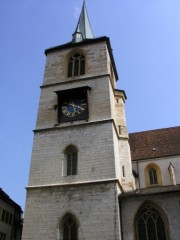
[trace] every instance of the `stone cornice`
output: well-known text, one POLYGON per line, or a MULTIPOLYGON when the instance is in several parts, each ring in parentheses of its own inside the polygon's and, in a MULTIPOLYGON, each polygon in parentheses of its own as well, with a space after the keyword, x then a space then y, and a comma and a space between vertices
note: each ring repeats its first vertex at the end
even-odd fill
POLYGON ((116 134, 119 140, 120 139, 126 139, 127 141, 128 137, 129 136, 123 135, 119 135, 118 130, 115 123, 114 119, 104 119, 102 120, 90 122, 86 121, 88 122, 78 123, 79 124, 63 125, 65 126, 62 125, 57 123, 54 127, 50 127, 46 128, 38 129, 33 130, 34 133, 37 133, 51 131, 57 131, 62 129, 71 128, 75 128, 83 126, 93 125, 101 123, 106 123, 111 122, 113 124, 116 134))
POLYGON ((180 192, 180 184, 176 184, 178 185, 159 186, 146 188, 140 189, 136 189, 138 190, 128 192, 123 194, 119 196, 119 199, 132 198, 130 199, 134 198, 148 196, 148 195, 151 196, 167 194, 170 194, 180 192))
POLYGON ((109 76, 111 75, 107 73, 107 74, 100 75, 90 76, 92 77, 88 77, 74 78, 76 79, 72 78, 71 80, 67 81, 66 81, 67 79, 65 78, 63 82, 59 82, 55 83, 47 84, 40 86, 41 89, 51 87, 62 85, 65 85, 70 84, 76 82, 86 81, 89 80, 93 80, 97 78, 111 77, 109 76))
POLYGON ((115 120, 111 119, 102 119, 104 120, 96 121, 89 122, 87 121, 88 122, 76 123, 78 124, 64 125, 64 126, 61 124, 56 123, 54 127, 43 128, 41 129, 36 129, 35 128, 34 133, 46 131, 54 131, 62 129, 71 128, 82 126, 92 125, 102 123, 112 122, 115 120))
POLYGON ((113 183, 117 183, 119 187, 121 190, 122 191, 123 191, 122 187, 118 179, 116 178, 113 178, 109 179, 95 180, 89 181, 73 182, 52 184, 35 185, 30 185, 26 187, 27 190, 32 189, 46 188, 63 187, 69 187, 85 185, 100 184, 113 183))
POLYGON ((79 124, 65 125, 64 126, 62 125, 57 123, 54 127, 50 127, 46 128, 38 129, 33 130, 34 133, 37 133, 51 131, 57 131, 62 129, 78 127, 84 126, 93 125, 101 123, 105 123, 112 122, 113 125, 116 133, 116 135, 118 139, 122 139, 127 140, 128 138, 128 136, 124 135, 119 135, 118 130, 115 123, 114 119, 102 119, 104 120, 90 122, 86 121, 88 122, 78 123, 79 124))

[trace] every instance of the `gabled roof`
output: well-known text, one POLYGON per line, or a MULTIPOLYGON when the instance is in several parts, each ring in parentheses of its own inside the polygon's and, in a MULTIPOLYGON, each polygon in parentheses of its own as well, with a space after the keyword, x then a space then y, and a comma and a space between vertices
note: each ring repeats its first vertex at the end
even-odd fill
POLYGON ((137 160, 148 159, 164 157, 178 155, 180 155, 180 127, 171 127, 173 128, 169 128, 154 130, 146 131, 142 132, 132 133, 129 134, 129 140, 132 160, 137 160))

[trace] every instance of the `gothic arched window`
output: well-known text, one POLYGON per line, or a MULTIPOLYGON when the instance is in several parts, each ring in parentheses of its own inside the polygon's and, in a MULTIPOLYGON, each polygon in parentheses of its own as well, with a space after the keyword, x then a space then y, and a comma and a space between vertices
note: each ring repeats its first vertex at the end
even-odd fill
POLYGON ((149 186, 158 185, 156 184, 162 185, 161 171, 160 170, 159 166, 153 163, 149 164, 145 169, 145 173, 146 185, 149 186))
POLYGON ((63 236, 63 240, 77 240, 78 234, 77 229, 78 231, 78 226, 76 222, 74 217, 70 214, 68 212, 68 215, 67 213, 63 219, 62 226, 63 236))
POLYGON ((69 59, 68 64, 68 77, 71 77, 83 75, 85 74, 85 59, 84 55, 79 53, 77 53, 73 54, 69 59))
POLYGON ((68 147, 67 147, 65 151, 66 159, 66 167, 67 171, 66 172, 67 176, 71 175, 75 175, 77 174, 77 170, 78 154, 77 150, 74 146, 70 146, 68 147))
POLYGON ((158 184, 157 173, 155 168, 150 168, 149 171, 149 179, 150 185, 158 184))
POLYGON ((136 240, 168 240, 167 227, 164 219, 160 213, 159 211, 149 204, 147 204, 140 210, 137 216, 135 221, 136 235, 136 240))

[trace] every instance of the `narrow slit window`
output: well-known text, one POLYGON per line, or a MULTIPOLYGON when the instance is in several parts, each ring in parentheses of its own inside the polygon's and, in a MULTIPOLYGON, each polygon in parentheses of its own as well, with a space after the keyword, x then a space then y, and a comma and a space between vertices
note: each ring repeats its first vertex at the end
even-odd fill
POLYGON ((155 169, 154 168, 150 168, 149 171, 149 179, 150 185, 153 185, 158 184, 157 173, 155 169))
POLYGON ((123 164, 122 169, 122 176, 125 177, 125 166, 123 164))
POLYGON ((73 175, 77 175, 77 168, 78 156, 77 149, 75 147, 71 146, 67 148, 65 152, 66 154, 66 159, 67 165, 66 163, 67 169, 67 176, 73 175))

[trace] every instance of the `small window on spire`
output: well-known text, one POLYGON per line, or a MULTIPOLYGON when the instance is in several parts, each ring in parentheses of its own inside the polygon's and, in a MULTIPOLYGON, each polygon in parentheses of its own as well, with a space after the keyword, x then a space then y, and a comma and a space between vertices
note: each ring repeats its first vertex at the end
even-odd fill
POLYGON ((69 58, 68 65, 68 77, 73 77, 83 75, 85 74, 85 59, 84 55, 77 53, 73 55, 69 58))

